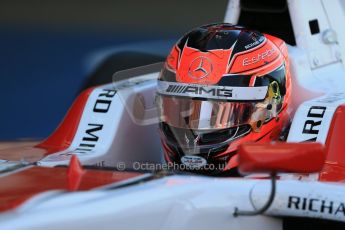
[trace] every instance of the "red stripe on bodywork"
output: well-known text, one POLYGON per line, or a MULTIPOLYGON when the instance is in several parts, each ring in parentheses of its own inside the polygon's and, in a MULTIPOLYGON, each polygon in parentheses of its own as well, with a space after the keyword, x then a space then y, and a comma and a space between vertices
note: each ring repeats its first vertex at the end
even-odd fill
POLYGON ((46 140, 34 146, 23 147, 0 150, 0 159, 4 160, 17 161, 24 160, 30 162, 35 162, 40 160, 47 155, 67 149, 71 144, 77 131, 84 109, 90 95, 95 88, 89 88, 81 93, 74 102, 66 115, 63 120, 53 134, 49 136, 46 140))
POLYGON ((35 195, 52 190, 64 190, 69 191, 74 190, 81 191, 88 190, 113 183, 125 181, 143 175, 142 173, 128 172, 121 172, 94 170, 85 170, 78 183, 77 187, 71 188, 71 183, 67 168, 57 168, 33 167, 4 177, 0 177, 0 211, 6 211, 17 207, 35 195))
POLYGON ((62 151, 66 149, 70 146, 77 131, 79 123, 81 118, 87 101, 94 88, 89 88, 81 93, 74 102, 61 124, 58 127, 51 136, 50 136, 44 141, 36 146, 34 147, 42 148, 46 149, 48 154, 55 152, 62 151))
POLYGON ((345 164, 344 147, 345 125, 345 105, 341 105, 343 106, 339 106, 333 116, 328 135, 326 141, 326 148, 327 156, 325 165, 323 169, 320 174, 319 181, 328 181, 345 182, 345 164))

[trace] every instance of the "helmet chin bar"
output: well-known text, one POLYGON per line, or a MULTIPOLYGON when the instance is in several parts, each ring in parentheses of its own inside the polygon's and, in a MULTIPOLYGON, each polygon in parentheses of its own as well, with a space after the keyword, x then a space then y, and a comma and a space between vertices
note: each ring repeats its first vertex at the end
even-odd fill
POLYGON ((264 212, 268 210, 272 203, 274 199, 276 192, 276 172, 274 172, 270 174, 271 180, 271 190, 268 201, 266 203, 262 208, 252 211, 239 210, 236 206, 233 214, 234 217, 241 216, 251 216, 263 214, 264 212))

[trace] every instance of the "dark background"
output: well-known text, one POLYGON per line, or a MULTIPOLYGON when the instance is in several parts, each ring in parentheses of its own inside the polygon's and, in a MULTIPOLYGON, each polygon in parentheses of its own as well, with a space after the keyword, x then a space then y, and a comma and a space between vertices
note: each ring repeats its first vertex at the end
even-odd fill
POLYGON ((203 24, 223 21, 228 0, 207 1, 193 0, 155 1, 151 0, 139 1, 130 0, 122 1, 100 0, 62 0, 58 1, 46 0, 0 0, 0 140, 35 139, 41 139, 47 136, 55 129, 89 77, 97 66, 94 61, 99 54, 121 47, 145 47, 146 42, 161 40, 160 45, 155 47, 165 54, 169 51, 172 42, 181 36, 191 28, 203 24))

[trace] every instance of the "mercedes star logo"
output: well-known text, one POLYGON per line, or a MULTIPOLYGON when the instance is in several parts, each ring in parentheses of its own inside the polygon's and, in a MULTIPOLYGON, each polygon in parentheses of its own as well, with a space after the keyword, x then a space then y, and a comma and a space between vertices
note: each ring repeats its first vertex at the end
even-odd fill
POLYGON ((189 76, 195 79, 202 79, 206 77, 212 72, 213 68, 211 61, 208 58, 201 56, 193 60, 190 65, 189 68, 188 72, 189 76))

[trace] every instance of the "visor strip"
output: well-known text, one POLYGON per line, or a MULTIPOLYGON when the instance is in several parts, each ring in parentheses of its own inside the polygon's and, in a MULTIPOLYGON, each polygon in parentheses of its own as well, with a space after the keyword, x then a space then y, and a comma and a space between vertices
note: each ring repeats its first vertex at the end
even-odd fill
POLYGON ((267 86, 251 87, 236 87, 228 86, 206 85, 189 84, 181 83, 161 81, 158 81, 157 92, 162 95, 170 96, 174 96, 195 98, 199 98, 214 99, 222 100, 245 101, 253 101, 264 100, 266 96, 268 88, 267 86))

